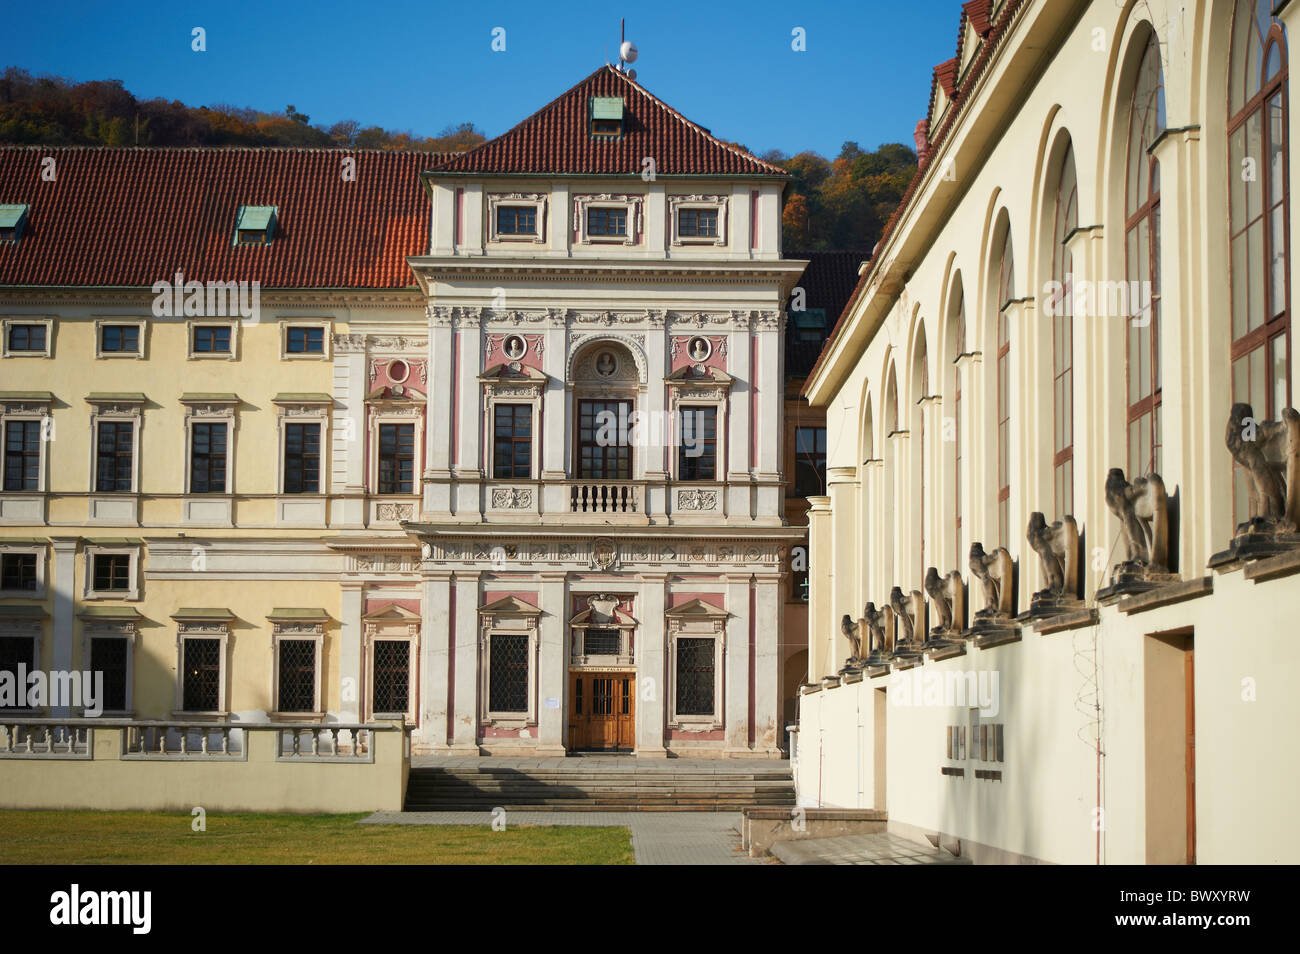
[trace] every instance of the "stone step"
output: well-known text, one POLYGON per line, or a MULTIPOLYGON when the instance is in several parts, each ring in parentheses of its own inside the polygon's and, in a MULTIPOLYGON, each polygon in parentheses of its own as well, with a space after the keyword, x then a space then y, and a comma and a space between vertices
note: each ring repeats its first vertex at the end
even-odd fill
POLYGON ((465 811, 490 813, 493 809, 560 811, 735 811, 754 806, 781 808, 794 805, 794 785, 788 771, 702 771, 684 767, 680 769, 598 769, 577 764, 572 767, 527 769, 476 766, 449 768, 423 767, 411 770, 406 801, 407 811, 465 811))

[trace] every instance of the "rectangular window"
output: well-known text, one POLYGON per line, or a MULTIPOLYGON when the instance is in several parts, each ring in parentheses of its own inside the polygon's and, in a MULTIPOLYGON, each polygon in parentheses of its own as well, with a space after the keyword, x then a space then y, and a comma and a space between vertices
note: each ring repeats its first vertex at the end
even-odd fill
POLYGON ((630 401, 598 401, 584 400, 579 402, 578 443, 578 478, 586 480, 629 480, 632 474, 632 457, 628 429, 632 405, 630 401))
POLYGON ((678 638, 676 656, 676 715, 713 715, 715 710, 714 692, 715 688, 715 641, 711 638, 678 638))
POLYGON ((532 409, 531 405, 494 405, 494 477, 500 479, 527 479, 532 476, 531 459, 532 437, 531 423, 532 409))
POLYGON ((110 712, 127 711, 127 681, 129 640, 118 637, 95 637, 90 640, 90 672, 103 674, 103 693, 101 702, 102 710, 110 712))
POLYGON ((29 553, 0 553, 0 590, 11 591, 35 591, 37 587, 37 555, 29 553))
POLYGON ((717 409, 713 407, 684 407, 680 413, 681 441, 679 452, 679 480, 708 481, 717 480, 717 409))
POLYGON ((490 645, 490 660, 489 711, 494 712, 528 712, 528 635, 492 634, 490 645))
POLYGON ((132 324, 128 325, 103 325, 100 329, 100 350, 104 353, 121 353, 138 354, 140 350, 139 343, 140 326, 132 324))
POLYGON ((826 462, 827 432, 825 427, 798 427, 796 431, 795 494, 804 497, 824 494, 826 485, 826 462))
POLYGON ((319 327, 289 327, 286 333, 286 351, 291 354, 324 354, 324 329, 319 327))
POLYGON ((134 432, 133 421, 99 421, 97 428, 96 478, 96 492, 128 492, 132 490, 133 444, 134 432))
POLYGON ((131 557, 126 554, 95 554, 93 558, 93 589, 98 592, 125 591, 130 589, 130 569, 131 557))
POLYGON ((186 638, 183 645, 182 710, 194 712, 209 712, 220 711, 220 662, 221 640, 216 638, 186 638))
POLYGON ((190 492, 195 493, 224 493, 226 489, 227 442, 227 423, 195 423, 192 431, 190 492))
POLYGON ((193 353, 229 354, 231 350, 231 328, 227 326, 196 326, 193 331, 193 353))
POLYGON ((414 444, 414 424, 381 424, 379 430, 379 459, 378 494, 413 493, 414 444))
POLYGON ((278 681, 278 712, 316 712, 316 640, 304 640, 280 639, 278 643, 279 658, 278 681))
POLYGON ((406 640, 377 640, 374 644, 374 670, 372 684, 373 715, 391 715, 407 713, 409 706, 410 682, 410 643, 406 640))
POLYGON ((587 215, 587 232, 588 236, 619 237, 625 237, 627 233, 627 208, 601 208, 589 208, 587 215))
POLYGON ((537 235, 536 212, 536 206, 497 206, 497 235, 537 235))
POLYGON ((589 655, 617 655, 619 651, 620 633, 617 629, 587 629, 584 634, 584 654, 589 655))
MULTIPOLYGON (((0 673, 10 673, 9 684, 17 686, 19 666, 24 667, 26 674, 36 669, 35 650, 35 639, 23 636, 0 637, 0 673)), ((0 701, 0 708, 25 708, 21 703, 27 701, 22 694, 14 693, 14 704, 9 704, 5 701, 0 701)))
POLYGON ((316 423, 286 424, 285 431, 285 493, 318 493, 320 489, 320 424, 316 423))
POLYGON ((12 352, 46 352, 47 328, 45 324, 16 324, 9 327, 8 349, 12 352))
POLYGON ((5 423, 4 489, 8 491, 37 490, 39 485, 41 438, 41 421, 12 420, 5 423))
POLYGON ((682 208, 678 214, 678 233, 680 237, 717 237, 718 231, 718 209, 696 209, 682 208))

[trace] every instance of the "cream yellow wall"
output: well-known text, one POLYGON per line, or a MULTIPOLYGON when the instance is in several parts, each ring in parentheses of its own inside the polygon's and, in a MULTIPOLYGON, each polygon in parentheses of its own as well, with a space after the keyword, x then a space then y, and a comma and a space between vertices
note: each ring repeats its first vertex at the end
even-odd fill
MULTIPOLYGON (((891 825, 909 834, 938 833, 999 853, 994 858, 1076 864, 1096 864, 1099 846, 1093 818, 1101 819, 1100 860, 1111 865, 1171 861, 1169 845, 1180 849, 1185 833, 1179 820, 1185 798, 1181 779, 1149 781, 1147 744, 1161 741, 1160 725, 1183 701, 1146 693, 1148 644, 1156 634, 1192 629, 1195 659, 1196 843, 1199 864, 1282 864, 1300 855, 1300 836, 1284 823, 1294 805, 1300 744, 1291 728, 1300 717, 1300 701, 1288 689, 1300 675, 1291 622, 1300 611, 1300 589, 1294 576, 1253 584, 1238 571, 1215 576, 1213 594, 1130 616, 1104 607, 1099 626, 1047 635, 1026 631, 1021 641, 923 665, 923 677, 958 672, 998 672, 999 712, 981 721, 1005 724, 1003 763, 947 760, 944 727, 969 723, 969 709, 943 705, 906 706, 890 674, 802 696, 796 777, 801 806, 887 809, 891 825), (873 692, 887 686, 886 805, 873 804, 875 714, 873 692), (1098 770, 1093 702, 1101 700, 1101 813, 1097 813, 1098 770), (975 768, 1001 770, 1001 782, 973 778, 975 768), (940 775, 943 765, 965 768, 964 779, 940 775), (1165 855, 1153 857, 1147 844, 1164 838, 1165 855)), ((1176 762, 1181 758, 1181 740, 1166 732, 1176 762)))
POLYGON ((0 807, 7 809, 75 809, 190 812, 198 806, 209 812, 268 812, 343 813, 402 809, 409 766, 403 730, 373 731, 374 762, 362 759, 350 764, 346 754, 335 761, 278 761, 275 733, 268 730, 246 733, 247 760, 216 760, 176 756, 162 760, 121 759, 121 729, 93 728, 93 759, 7 759, 0 763, 5 783, 0 788, 0 807))
MULTIPOLYGON (((996 236, 1003 217, 1010 225, 1018 301, 1006 308, 1010 329, 1010 551, 1018 566, 1018 612, 1046 581, 1024 535, 1030 512, 1052 513, 1052 325, 1043 303, 1050 266, 1054 164, 1069 136, 1078 175, 1079 231, 1070 242, 1076 277, 1103 283, 1125 278, 1123 189, 1130 96, 1136 62, 1152 28, 1159 42, 1169 133, 1154 147, 1161 165, 1162 267, 1163 479, 1178 499, 1177 569, 1184 580, 1197 580, 1232 536, 1231 461, 1222 436, 1230 405, 1227 213, 1226 81, 1232 2, 1191 4, 1026 3, 985 76, 964 91, 970 107, 931 162, 913 203, 878 249, 875 270, 808 386, 810 402, 827 408, 828 468, 856 468, 858 493, 812 525, 813 555, 824 546, 829 572, 812 575, 810 654, 814 681, 844 665, 837 620, 869 599, 880 605, 893 585, 921 590, 922 511, 928 563, 971 579, 965 558, 972 542, 996 546, 996 236), (962 364, 961 539, 948 510, 954 490, 950 445, 935 439, 953 407, 948 297, 959 275, 964 294, 969 356, 962 364), (900 423, 911 435, 889 438, 884 409, 889 375, 897 377, 900 423), (935 403, 925 411, 915 405, 921 339, 935 403), (930 447, 925 470, 917 450, 917 424, 924 417, 930 447), (868 401, 872 408, 872 465, 860 432, 868 401), (857 533, 863 544, 847 555, 829 544, 857 533), (849 597, 842 580, 859 580, 849 597)), ((1148 842, 1168 844, 1179 832, 1148 830, 1147 745, 1159 737, 1160 703, 1146 693, 1144 661, 1151 633, 1194 632, 1198 859, 1209 862, 1293 861, 1300 844, 1284 832, 1297 784, 1296 702, 1280 691, 1244 701, 1242 679, 1285 686, 1298 674, 1293 627, 1300 599, 1296 575, 1253 584, 1239 571, 1213 575, 1213 593, 1130 616, 1102 606, 1099 626, 1041 637, 1027 629, 1021 642, 925 666, 925 670, 1003 667, 1008 758, 1003 784, 940 776, 945 711, 887 708, 890 822, 970 839, 1014 856, 1080 863, 1095 861, 1096 753, 1077 737, 1097 696, 1102 728, 1103 861, 1144 864, 1148 842), (1084 677, 1096 660, 1099 687, 1084 677)), ((1120 316, 1075 316, 1073 331, 1075 463, 1074 515, 1084 535, 1083 591, 1090 604, 1124 550, 1118 527, 1102 491, 1108 467, 1126 465, 1125 323, 1120 316)), ((863 757, 855 719, 870 719, 869 681, 808 695, 801 700, 800 798, 855 806, 859 775, 842 763, 863 757)), ((1281 12, 1292 36, 1300 26, 1300 6, 1281 12)), ((1292 404, 1300 390, 1300 361, 1290 365, 1292 404)), ((1300 134, 1300 111, 1290 109, 1289 142, 1300 134)), ((984 606, 977 585, 970 590, 970 613, 984 606)), ((1165 802, 1178 788, 1164 777, 1165 802)))

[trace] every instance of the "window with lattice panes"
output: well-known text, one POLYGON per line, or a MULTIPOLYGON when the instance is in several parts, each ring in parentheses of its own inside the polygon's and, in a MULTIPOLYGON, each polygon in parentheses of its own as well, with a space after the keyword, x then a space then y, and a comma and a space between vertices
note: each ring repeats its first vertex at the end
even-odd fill
POLYGON ((529 638, 528 634, 492 634, 490 641, 489 705, 491 712, 528 712, 529 665, 528 652, 529 638))
POLYGON ((278 642, 278 712, 317 712, 316 687, 317 644, 315 640, 282 638, 278 642))
POLYGON ((410 701, 410 643, 406 640, 376 640, 373 647, 372 708, 373 714, 393 715, 407 713, 410 701))
POLYGON ((220 710, 221 690, 221 640, 217 638, 200 638, 193 637, 185 639, 182 656, 182 710, 196 712, 213 712, 220 710))
POLYGON ((131 649, 130 639, 122 637, 93 637, 90 641, 90 669, 93 674, 102 674, 103 681, 100 705, 104 712, 120 712, 128 710, 128 660, 131 649))
POLYGON ((713 715, 715 711, 715 639, 709 638, 678 637, 676 651, 676 712, 677 716, 702 715, 713 715))

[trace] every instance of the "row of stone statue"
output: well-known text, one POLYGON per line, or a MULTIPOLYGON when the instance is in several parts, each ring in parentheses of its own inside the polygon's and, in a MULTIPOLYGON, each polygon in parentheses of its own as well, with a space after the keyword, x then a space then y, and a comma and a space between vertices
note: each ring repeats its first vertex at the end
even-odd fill
MULTIPOLYGON (((952 647, 964 638, 989 639, 1015 631, 1019 623, 1094 611, 1085 607, 1081 586, 1082 540, 1073 515, 1048 524, 1042 512, 1033 512, 1027 525, 1026 540, 1038 557, 1046 587, 1032 595, 1028 611, 1015 616, 1017 565, 1005 547, 986 552, 980 541, 971 545, 968 566, 983 591, 984 604, 967 627, 966 586, 959 570, 942 574, 930 566, 923 582, 924 592, 893 587, 883 608, 870 601, 857 621, 844 614, 840 628, 852 645, 846 670, 873 667, 952 647), (929 602, 931 624, 927 630, 926 596, 929 602)), ((1247 520, 1237 526, 1231 546, 1211 559, 1210 566, 1271 556, 1300 546, 1300 412, 1284 407, 1279 421, 1256 421, 1250 404, 1238 403, 1231 408, 1225 438, 1227 449, 1248 483, 1250 512, 1247 520)), ((1180 580, 1170 563, 1170 543, 1175 517, 1164 481, 1155 472, 1129 481, 1121 468, 1111 468, 1104 486, 1106 505, 1119 522, 1126 552, 1111 572, 1109 584, 1096 592, 1097 602, 1105 603, 1180 580)))

